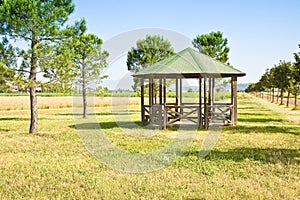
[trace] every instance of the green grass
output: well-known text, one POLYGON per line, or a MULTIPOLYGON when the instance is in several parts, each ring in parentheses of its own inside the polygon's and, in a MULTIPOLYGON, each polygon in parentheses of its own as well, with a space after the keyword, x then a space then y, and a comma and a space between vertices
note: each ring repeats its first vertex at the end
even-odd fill
MULTIPOLYGON (((238 126, 224 128, 216 145, 207 157, 203 159, 198 156, 207 131, 198 131, 197 136, 189 150, 181 157, 172 164, 166 168, 147 173, 138 174, 121 172, 110 168, 100 162, 89 153, 81 141, 74 127, 74 119, 71 108, 57 109, 42 109, 39 113, 39 133, 31 135, 27 134, 29 126, 29 110, 22 110, 0 111, 0 199, 295 199, 300 198, 300 153, 299 138, 300 128, 299 123, 288 121, 284 115, 261 103, 249 95, 243 94, 239 96, 238 126)), ((155 151, 169 142, 176 132, 171 130, 158 132, 156 136, 140 138, 124 134, 113 120, 110 107, 100 107, 96 109, 98 119, 105 135, 119 148, 133 152, 148 152, 155 151)), ((139 124, 139 106, 132 105, 128 109, 133 121, 139 124)), ((122 125, 124 129, 132 131, 125 120, 122 125)), ((123 112, 116 113, 122 117, 123 112)), ((142 132, 138 128, 135 132, 142 132)), ((89 127, 86 123, 84 127, 89 127)))

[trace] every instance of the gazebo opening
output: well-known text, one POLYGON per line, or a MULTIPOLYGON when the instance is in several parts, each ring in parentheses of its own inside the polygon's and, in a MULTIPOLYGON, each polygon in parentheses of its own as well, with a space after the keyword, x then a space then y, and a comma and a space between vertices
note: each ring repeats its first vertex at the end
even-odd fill
POLYGON ((184 50, 147 68, 136 73, 133 76, 140 79, 141 87, 141 118, 143 125, 152 125, 164 129, 175 124, 193 123, 200 129, 216 125, 236 125, 237 119, 237 77, 246 76, 243 72, 217 61, 206 55, 198 52, 190 48, 184 50), (220 94, 226 92, 219 83, 225 80, 231 85, 229 101, 220 94), (191 91, 194 96, 188 95, 186 84, 189 80, 197 84, 197 89, 191 91))

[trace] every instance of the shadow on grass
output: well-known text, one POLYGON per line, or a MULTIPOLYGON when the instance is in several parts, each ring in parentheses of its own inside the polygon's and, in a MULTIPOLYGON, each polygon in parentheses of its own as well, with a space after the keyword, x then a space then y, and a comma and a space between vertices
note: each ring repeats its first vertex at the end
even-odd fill
MULTIPOLYGON (((97 115, 98 116, 108 116, 112 115, 110 116, 119 115, 128 115, 137 113, 138 114, 137 112, 127 111, 129 112, 113 112, 115 113, 109 112, 104 112, 92 114, 86 114, 89 116, 97 115)), ((65 113, 63 114, 56 114, 54 115, 61 116, 82 116, 82 114, 65 113)))
POLYGON ((257 125, 257 126, 237 125, 239 126, 229 127, 224 127, 223 131, 227 131, 227 133, 280 133, 287 134, 300 135, 300 127, 292 126, 261 126, 257 125))
POLYGON ((102 129, 122 128, 142 128, 142 123, 138 121, 131 122, 125 121, 118 122, 110 121, 112 122, 108 122, 92 123, 84 123, 73 125, 71 125, 68 127, 83 130, 87 130, 98 129, 99 127, 102 129))
POLYGON ((273 148, 234 148, 236 149, 231 149, 227 151, 212 150, 208 156, 204 159, 211 160, 231 160, 237 162, 241 162, 247 159, 258 161, 264 163, 270 163, 277 164, 275 163, 291 164, 293 163, 300 164, 300 152, 297 150, 289 149, 285 149, 279 148, 281 149, 273 148))
POLYGON ((264 117, 269 116, 274 116, 274 114, 270 113, 272 114, 258 113, 253 113, 243 112, 239 112, 238 115, 240 119, 240 116, 248 116, 246 117, 253 116, 266 116, 264 117))
MULTIPOLYGON (((247 133, 245 134, 254 133, 280 133, 287 134, 300 135, 300 127, 292 126, 262 126, 256 125, 258 126, 237 125, 239 126, 229 127, 223 127, 222 131, 226 131, 226 133, 247 133)), ((154 129, 156 128, 146 126, 142 126, 142 125, 141 121, 117 121, 119 122, 111 121, 107 121, 109 122, 91 123, 83 123, 75 125, 71 125, 68 127, 82 130, 87 129, 85 130, 97 129, 99 128, 99 124, 101 129, 123 128, 129 128, 127 129, 133 128, 150 129, 154 129)), ((182 124, 180 128, 175 126, 173 127, 169 127, 168 130, 172 131, 180 129, 181 130, 191 130, 190 126, 188 125, 187 124, 185 128, 182 124)), ((192 128, 193 131, 195 129, 193 128, 192 128)))
POLYGON ((282 119, 266 118, 240 118, 237 120, 241 122, 245 122, 260 123, 266 123, 279 122, 283 122, 283 120, 282 119))
POLYGON ((0 128, 0 135, 2 131, 3 132, 9 132, 10 130, 5 128, 3 129, 4 128, 0 128))
MULTIPOLYGON (((136 128, 143 129, 152 130, 156 130, 160 128, 157 126, 150 125, 148 126, 143 126, 141 121, 117 121, 119 122, 110 121, 110 122, 90 123, 84 123, 68 126, 71 128, 73 128, 81 130, 91 130, 100 128, 103 129, 123 128, 130 129, 136 128)), ((197 130, 195 125, 184 124, 178 125, 180 124, 175 124, 175 125, 168 127, 168 131, 176 131, 180 130, 195 131, 197 130)))
MULTIPOLYGON (((300 154, 299 150, 290 149, 276 148, 236 148, 234 149, 230 149, 226 151, 214 150, 210 151, 209 154, 203 159, 212 161, 219 160, 227 160, 237 162, 242 162, 246 160, 251 160, 258 161, 262 163, 270 163, 275 164, 279 163, 286 164, 300 164, 300 154)), ((186 157, 193 156, 199 156, 199 151, 189 151, 184 154, 186 157)))
POLYGON ((272 110, 268 109, 264 109, 262 108, 261 110, 259 106, 259 108, 257 107, 239 107, 238 110, 246 110, 250 111, 248 110, 255 111, 261 111, 259 112, 264 111, 269 112, 272 110))
MULTIPOLYGON (((5 118, 0 118, 0 121, 30 121, 30 118, 25 118, 11 117, 7 117, 5 118)), ((40 120, 44 120, 48 118, 39 118, 40 120)))

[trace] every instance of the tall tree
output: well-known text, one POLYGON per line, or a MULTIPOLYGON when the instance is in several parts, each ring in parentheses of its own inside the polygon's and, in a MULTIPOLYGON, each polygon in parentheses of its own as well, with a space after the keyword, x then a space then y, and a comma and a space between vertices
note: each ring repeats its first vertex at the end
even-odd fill
POLYGON ((47 43, 43 44, 43 47, 39 53, 39 57, 41 58, 39 62, 39 67, 42 69, 44 78, 42 82, 39 83, 42 88, 49 88, 49 86, 57 92, 67 93, 71 93, 72 89, 72 82, 76 76, 78 72, 78 70, 72 59, 73 53, 72 49, 69 44, 72 39, 67 39, 69 40, 64 40, 57 43, 53 45, 48 45, 47 43))
POLYGON ((46 41, 50 42, 61 39, 60 35, 60 31, 67 20, 69 15, 73 12, 74 6, 71 0, 51 0, 47 1, 35 0, 2 0, 0 7, 0 35, 3 35, 8 38, 14 40, 22 41, 23 43, 27 43, 28 47, 26 50, 30 60, 29 66, 29 70, 21 69, 29 73, 28 82, 30 90, 30 101, 31 119, 29 132, 32 133, 36 132, 38 127, 38 114, 37 105, 36 88, 37 76, 39 65, 39 51, 42 44, 46 41))
POLYGON ((213 58, 223 63, 229 64, 228 62, 229 58, 228 55, 230 48, 226 45, 228 44, 228 40, 227 38, 223 38, 223 33, 219 31, 215 32, 211 32, 208 34, 197 35, 193 40, 192 42, 195 48, 199 49, 200 52, 204 52, 206 53, 213 58))
POLYGON ((170 42, 162 36, 158 35, 146 35, 145 39, 138 40, 136 43, 136 47, 132 47, 130 51, 128 52, 127 57, 127 62, 128 70, 136 72, 163 59, 168 57, 174 55, 174 50, 172 47, 170 42))
POLYGON ((283 95, 285 91, 286 91, 289 86, 289 79, 291 67, 291 62, 281 61, 280 62, 280 63, 274 67, 274 77, 276 81, 276 85, 278 89, 280 89, 281 104, 283 104, 283 95))
POLYGON ((270 72, 270 74, 269 78, 272 92, 272 98, 271 102, 274 102, 275 100, 275 96, 276 80, 275 73, 275 69, 273 66, 270 70, 269 74, 270 72))
MULTIPOLYGON (((130 51, 127 54, 127 66, 129 71, 136 72, 150 65, 152 65, 157 62, 173 55, 175 54, 174 50, 171 45, 170 41, 159 35, 146 35, 146 39, 141 39, 136 42, 136 47, 132 47, 130 51)), ((136 91, 138 87, 138 79, 134 79, 134 83, 133 87, 134 91, 136 91)))
POLYGON ((102 75, 102 69, 108 66, 106 60, 109 55, 107 51, 101 49, 102 41, 100 38, 93 34, 86 34, 86 22, 87 21, 83 20, 76 24, 80 27, 78 36, 73 39, 71 46, 74 50, 74 54, 73 60, 76 66, 78 67, 79 71, 78 81, 81 85, 82 89, 83 103, 83 118, 87 118, 87 89, 88 85, 92 82, 95 84, 103 79, 108 77, 106 75, 102 75))
POLYGON ((259 83, 260 81, 265 92, 266 89, 270 92, 268 96, 271 98, 271 90, 272 84, 271 80, 270 73, 269 69, 267 68, 265 73, 264 73, 259 81, 259 83))
POLYGON ((8 40, 5 38, 3 38, 3 40, 0 44, 0 91, 5 91, 9 88, 9 84, 10 84, 12 79, 14 75, 14 72, 8 67, 13 66, 14 66, 17 64, 17 60, 15 55, 16 51, 10 44, 9 46, 8 40))
MULTIPOLYGON (((295 61, 293 65, 292 72, 292 85, 293 89, 292 92, 294 96, 294 99, 295 107, 297 107, 297 98, 299 93, 300 87, 300 52, 296 53, 294 53, 294 57, 295 61)), ((299 48, 300 48, 300 43, 299 46, 298 44, 299 48)))

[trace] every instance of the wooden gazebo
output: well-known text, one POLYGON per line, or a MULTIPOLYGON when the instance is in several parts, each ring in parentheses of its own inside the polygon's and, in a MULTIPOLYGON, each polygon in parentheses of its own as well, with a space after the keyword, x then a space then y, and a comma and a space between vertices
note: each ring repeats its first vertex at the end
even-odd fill
POLYGON ((144 69, 134 74, 133 76, 140 79, 141 87, 141 119, 144 126, 150 124, 164 129, 174 124, 182 122, 184 120, 196 124, 199 129, 206 128, 215 124, 231 125, 232 126, 236 125, 237 119, 237 77, 245 76, 246 74, 230 66, 224 64, 213 59, 209 56, 194 50, 191 48, 187 48, 174 55, 144 69), (215 81, 219 78, 231 78, 231 99, 229 103, 221 103, 215 101, 215 81), (196 102, 183 102, 183 79, 197 79, 199 83, 199 96, 196 102), (175 83, 175 102, 167 102, 166 82, 172 79, 175 83), (149 89, 148 96, 149 100, 145 98, 145 88, 149 89))

